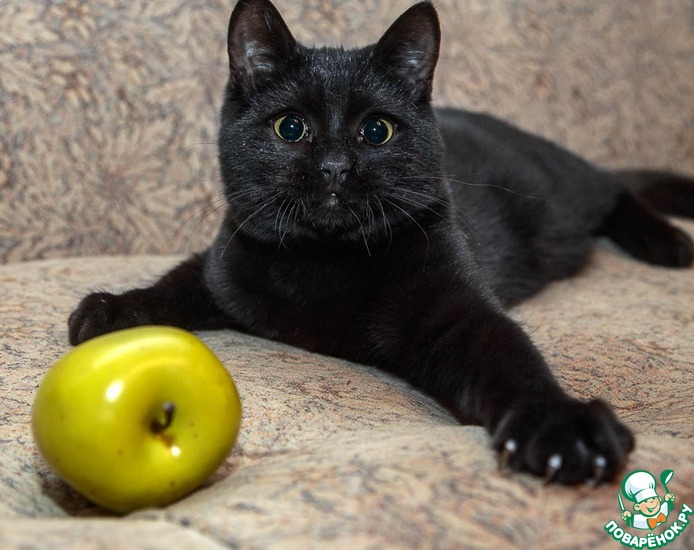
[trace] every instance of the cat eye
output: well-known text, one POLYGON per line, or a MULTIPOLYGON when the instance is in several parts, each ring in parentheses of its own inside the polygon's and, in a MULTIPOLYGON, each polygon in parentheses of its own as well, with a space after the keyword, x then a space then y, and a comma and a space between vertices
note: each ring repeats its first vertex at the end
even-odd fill
POLYGON ((388 121, 382 118, 374 118, 366 121, 366 122, 361 129, 360 134, 367 143, 374 146, 379 146, 384 144, 392 138, 394 130, 392 124, 388 121))
POLYGON ((297 142, 301 140, 306 136, 308 129, 306 122, 299 116, 294 114, 289 114, 281 117, 274 121, 273 127, 276 134, 282 139, 288 142, 297 142))

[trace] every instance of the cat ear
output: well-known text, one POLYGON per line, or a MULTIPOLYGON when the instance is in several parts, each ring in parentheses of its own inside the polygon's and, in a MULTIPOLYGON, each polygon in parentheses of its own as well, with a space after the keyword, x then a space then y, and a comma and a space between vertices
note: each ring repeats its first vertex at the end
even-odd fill
POLYGON ((231 15, 228 33, 228 51, 232 83, 239 85, 245 93, 253 90, 257 85, 270 76, 295 48, 296 42, 277 9, 269 0, 239 0, 231 15))
POLYGON ((404 80, 412 88, 415 101, 430 100, 434 73, 438 58, 440 39, 440 27, 436 10, 430 2, 422 2, 411 7, 394 22, 375 46, 372 57, 382 68, 404 80))

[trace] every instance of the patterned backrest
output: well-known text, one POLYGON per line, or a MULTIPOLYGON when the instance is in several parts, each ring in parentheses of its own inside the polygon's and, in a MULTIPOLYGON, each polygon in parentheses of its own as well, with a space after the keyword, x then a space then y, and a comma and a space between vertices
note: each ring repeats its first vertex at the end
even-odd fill
MULTIPOLYGON (((0 263, 70 255, 177 253, 199 250, 210 241, 222 214, 214 140, 226 73, 226 32, 231 3, 224 1, 123 0, 67 1, 18 0, 0 2, 0 263)), ((567 0, 555 3, 542 0, 437 0, 444 36, 434 95, 437 103, 494 112, 568 146, 591 159, 609 166, 650 165, 694 172, 694 43, 692 39, 692 3, 678 0, 567 0)), ((294 35, 304 43, 360 45, 375 41, 396 16, 411 4, 411 0, 318 1, 276 0, 294 35)))

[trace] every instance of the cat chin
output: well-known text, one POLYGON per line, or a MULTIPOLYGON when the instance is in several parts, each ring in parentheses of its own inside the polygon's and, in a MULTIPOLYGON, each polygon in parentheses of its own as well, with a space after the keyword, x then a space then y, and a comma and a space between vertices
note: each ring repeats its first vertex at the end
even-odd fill
POLYGON ((292 228, 291 235, 284 235, 285 239, 290 236, 323 242, 327 241, 346 242, 357 240, 361 241, 362 237, 362 225, 351 215, 346 215, 342 212, 335 212, 336 208, 327 208, 320 214, 308 217, 303 220, 298 220, 294 227, 292 228))
POLYGON ((338 206, 322 208, 319 212, 306 212, 289 220, 285 220, 281 224, 276 221, 282 214, 270 215, 265 219, 250 220, 244 224, 231 224, 228 228, 229 235, 244 235, 267 245, 290 249, 297 246, 304 246, 313 243, 324 245, 329 244, 364 247, 364 239, 374 239, 378 240, 378 236, 369 234, 369 229, 354 217, 348 210, 344 211, 338 206))
POLYGON ((326 191, 325 193, 317 193, 310 197, 299 201, 295 216, 288 215, 283 227, 278 227, 278 233, 294 233, 304 237, 310 237, 320 241, 329 238, 335 240, 350 240, 356 235, 361 235, 363 222, 356 213, 363 208, 359 203, 350 205, 350 201, 339 193, 326 191))

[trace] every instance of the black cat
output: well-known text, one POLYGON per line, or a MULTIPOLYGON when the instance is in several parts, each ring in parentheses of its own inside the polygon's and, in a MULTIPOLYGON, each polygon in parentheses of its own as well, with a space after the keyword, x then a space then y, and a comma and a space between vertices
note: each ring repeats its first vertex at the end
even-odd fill
POLYGON ((418 3, 403 14, 375 45, 355 50, 305 48, 296 41, 269 0, 240 0, 231 17, 228 38, 230 73, 219 133, 219 157, 228 207, 221 231, 209 249, 179 265, 152 286, 118 295, 99 293, 87 296, 68 320, 73 345, 109 331, 142 324, 170 324, 193 330, 229 327, 385 369, 404 378, 451 409, 462 421, 482 424, 491 434, 502 464, 570 484, 613 477, 633 447, 633 437, 602 401, 580 402, 561 390, 532 341, 502 309, 531 295, 551 281, 575 274, 584 264, 595 235, 606 235, 640 259, 667 266, 691 265, 694 251, 689 237, 663 220, 642 197, 668 209, 671 192, 680 196, 672 205, 694 215, 693 182, 685 178, 648 173, 623 174, 638 194, 631 194, 615 175, 600 170, 552 144, 485 115, 449 110, 435 111, 430 104, 433 75, 438 56, 440 35, 437 13, 430 3, 418 3))

